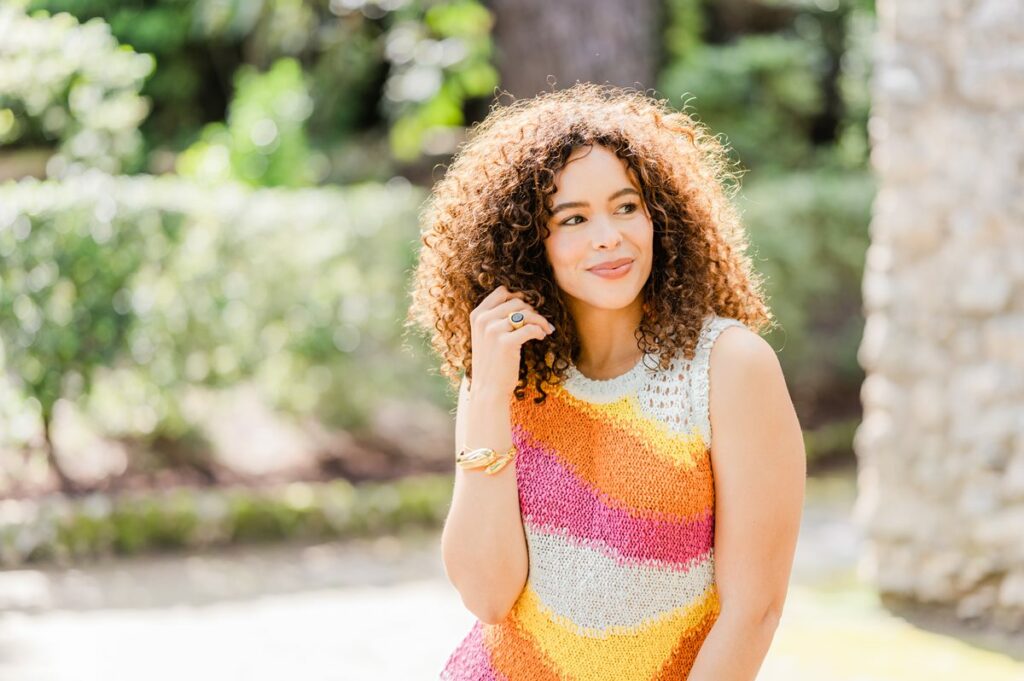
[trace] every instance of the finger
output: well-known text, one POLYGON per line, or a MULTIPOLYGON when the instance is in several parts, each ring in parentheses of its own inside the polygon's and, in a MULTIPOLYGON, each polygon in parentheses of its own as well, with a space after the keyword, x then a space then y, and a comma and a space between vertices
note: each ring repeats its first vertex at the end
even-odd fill
POLYGON ((503 285, 500 285, 495 288, 483 299, 482 303, 496 304, 505 301, 508 291, 503 285))
POLYGON ((506 316, 514 311, 534 310, 528 303, 521 299, 517 298, 512 298, 500 304, 499 304, 487 311, 487 317, 497 317, 506 316))
POLYGON ((505 302, 497 305, 488 309, 481 309, 477 311, 477 317, 480 323, 487 327, 491 320, 506 317, 514 311, 520 310, 525 312, 530 307, 523 301, 517 298, 513 298, 505 302))
POLYGON ((495 292, 500 292, 500 295, 493 300, 489 306, 489 310, 497 306, 510 302, 523 299, 524 295, 521 291, 517 291, 513 292, 500 286, 495 292))
POLYGON ((540 340, 548 335, 543 328, 535 324, 524 324, 524 326, 504 334, 500 338, 500 342, 503 342, 519 346, 530 340, 540 340))
MULTIPOLYGON (((535 312, 531 311, 523 310, 524 318, 524 326, 533 326, 541 330, 544 336, 549 335, 554 329, 553 325, 549 324, 542 316, 535 312)), ((508 333, 513 329, 511 322, 506 316, 493 319, 487 323, 486 328, 489 333, 495 334, 500 336, 508 333)))
POLYGON ((494 307, 493 309, 497 310, 497 314, 506 314, 506 315, 515 310, 522 309, 529 309, 534 310, 536 309, 526 298, 525 294, 520 293, 515 297, 508 300, 494 307))
POLYGON ((470 315, 471 320, 477 317, 512 298, 521 298, 522 294, 518 292, 514 293, 510 292, 503 286, 499 286, 484 297, 470 315))
POLYGON ((486 320, 506 318, 513 312, 519 311, 524 313, 527 322, 537 323, 545 331, 553 329, 553 325, 542 315, 528 304, 522 301, 510 300, 486 312, 482 318, 486 320))

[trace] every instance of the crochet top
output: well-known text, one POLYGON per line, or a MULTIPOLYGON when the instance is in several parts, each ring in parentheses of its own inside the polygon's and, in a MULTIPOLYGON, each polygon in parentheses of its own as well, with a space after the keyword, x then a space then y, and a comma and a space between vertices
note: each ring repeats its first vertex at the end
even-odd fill
POLYGON ((705 318, 692 361, 678 354, 668 369, 649 369, 643 358, 627 373, 605 380, 586 378, 571 364, 565 381, 548 389, 545 404, 533 404, 536 388, 528 385, 526 400, 512 400, 511 420, 520 508, 528 548, 529 564, 527 582, 508 615, 496 625, 477 621, 449 657, 439 676, 444 681, 644 681, 685 679, 721 608, 714 580, 714 488, 710 457, 709 360, 712 344, 723 329, 742 322, 711 313, 705 318))

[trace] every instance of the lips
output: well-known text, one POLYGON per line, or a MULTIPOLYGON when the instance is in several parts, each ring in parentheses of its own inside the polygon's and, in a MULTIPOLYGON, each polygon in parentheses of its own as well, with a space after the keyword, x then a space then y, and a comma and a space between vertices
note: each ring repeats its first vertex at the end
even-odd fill
POLYGON ((604 262, 589 268, 589 271, 600 271, 611 270, 627 263, 632 262, 632 258, 622 258, 616 260, 604 262))

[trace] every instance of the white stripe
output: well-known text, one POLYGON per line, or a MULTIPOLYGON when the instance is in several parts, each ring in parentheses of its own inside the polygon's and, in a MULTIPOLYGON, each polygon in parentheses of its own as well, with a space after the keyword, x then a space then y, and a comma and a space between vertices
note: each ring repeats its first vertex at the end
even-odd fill
POLYGON ((586 545, 557 528, 543 528, 527 525, 525 529, 530 561, 528 580, 544 606, 560 616, 568 618, 580 627, 603 630, 609 627, 636 627, 683 605, 693 604, 702 599, 713 582, 714 568, 713 549, 691 563, 686 571, 671 570, 671 564, 652 559, 644 562, 622 563, 615 558, 615 549, 602 542, 588 539, 586 545))

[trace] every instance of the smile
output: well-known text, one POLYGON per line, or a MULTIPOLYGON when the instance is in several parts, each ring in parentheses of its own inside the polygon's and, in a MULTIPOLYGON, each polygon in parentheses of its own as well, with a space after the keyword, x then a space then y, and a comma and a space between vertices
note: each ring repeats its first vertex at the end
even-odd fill
POLYGON ((587 270, 591 273, 597 276, 607 279, 614 279, 625 275, 631 270, 633 262, 631 261, 617 267, 605 269, 597 269, 587 270))

